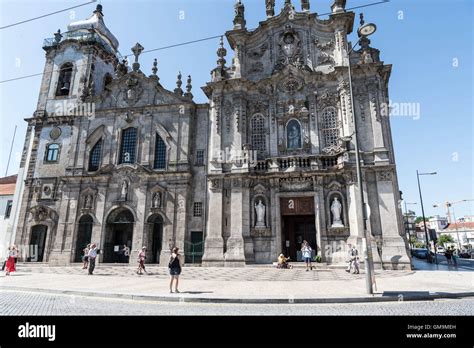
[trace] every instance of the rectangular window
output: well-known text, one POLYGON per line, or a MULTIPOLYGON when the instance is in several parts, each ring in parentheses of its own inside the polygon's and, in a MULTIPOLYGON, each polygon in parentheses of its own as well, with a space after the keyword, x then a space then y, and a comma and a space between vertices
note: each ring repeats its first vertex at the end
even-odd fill
POLYGON ((60 147, 59 144, 53 143, 46 146, 45 161, 48 162, 58 162, 59 152, 60 147))
POLYGON ((199 166, 203 166, 204 164, 204 150, 197 150, 196 155, 196 165, 199 166))
POLYGON ((193 213, 194 217, 201 217, 202 215, 202 202, 194 202, 193 211, 193 213))
POLYGON ((135 163, 136 144, 137 138, 137 128, 129 128, 122 131, 122 138, 119 164, 128 163, 132 164, 135 163))
POLYGON ((12 200, 8 200, 6 206, 5 215, 4 217, 5 219, 10 217, 11 213, 12 205, 13 201, 12 200))

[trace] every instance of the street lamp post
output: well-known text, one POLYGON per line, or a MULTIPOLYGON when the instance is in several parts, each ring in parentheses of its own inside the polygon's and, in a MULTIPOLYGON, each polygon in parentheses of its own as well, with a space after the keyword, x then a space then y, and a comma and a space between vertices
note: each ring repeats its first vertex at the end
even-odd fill
POLYGON ((360 160, 360 154, 358 138, 357 122, 357 118, 355 114, 355 107, 353 95, 352 78, 350 55, 354 48, 359 44, 362 39, 375 33, 376 29, 376 25, 371 23, 363 24, 362 21, 362 26, 358 29, 359 39, 357 43, 349 50, 348 40, 346 40, 346 49, 348 53, 348 70, 351 105, 353 116, 354 134, 353 132, 355 151, 356 169, 358 181, 359 197, 362 209, 363 226, 364 234, 364 242, 365 252, 364 252, 366 283, 367 294, 373 294, 372 267, 373 262, 372 251, 370 245, 370 237, 367 228, 367 212, 364 197, 362 176, 360 160))
MULTIPOLYGON (((426 173, 419 173, 418 170, 416 171, 417 175, 418 187, 419 191, 422 214, 424 228, 426 243, 426 248, 428 252, 428 256, 426 257, 429 257, 430 251, 429 245, 429 241, 427 229, 423 203, 421 188, 419 176, 424 175, 434 175, 438 174, 436 172, 426 173)), ((436 250, 434 250, 435 259, 435 263, 437 261, 436 252, 436 250)))

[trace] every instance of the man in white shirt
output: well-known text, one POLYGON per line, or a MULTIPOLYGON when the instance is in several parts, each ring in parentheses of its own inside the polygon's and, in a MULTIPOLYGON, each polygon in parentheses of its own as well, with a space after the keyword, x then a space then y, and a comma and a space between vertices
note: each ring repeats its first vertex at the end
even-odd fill
POLYGON ((93 273, 95 266, 95 262, 97 255, 97 248, 96 244, 92 244, 88 254, 89 258, 89 266, 88 273, 89 275, 93 275, 93 273))

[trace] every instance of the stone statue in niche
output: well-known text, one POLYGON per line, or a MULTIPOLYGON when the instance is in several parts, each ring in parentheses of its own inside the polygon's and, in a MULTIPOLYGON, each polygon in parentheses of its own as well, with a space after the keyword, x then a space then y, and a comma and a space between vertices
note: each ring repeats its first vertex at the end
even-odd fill
POLYGON ((161 193, 160 192, 156 192, 153 196, 152 201, 152 207, 155 208, 161 208, 162 201, 161 197, 161 193))
POLYGON ((91 209, 92 207, 92 198, 93 200, 92 194, 91 196, 90 194, 85 196, 84 207, 86 209, 91 209))
POLYGON ((331 210, 333 218, 333 221, 331 227, 344 227, 341 217, 342 209, 342 205, 339 201, 337 197, 335 197, 331 206, 331 210))
POLYGON ((257 219, 256 218, 256 223, 255 227, 258 228, 264 228, 266 227, 265 218, 265 212, 266 208, 261 199, 259 199, 259 203, 257 204, 255 204, 256 215, 257 219))
POLYGON ((293 120, 288 123, 287 130, 287 148, 290 149, 298 149, 302 147, 301 144, 301 128, 298 122, 293 120))
POLYGON ((128 185, 127 181, 124 180, 122 183, 121 188, 121 192, 120 199, 126 201, 127 199, 128 189, 128 185))

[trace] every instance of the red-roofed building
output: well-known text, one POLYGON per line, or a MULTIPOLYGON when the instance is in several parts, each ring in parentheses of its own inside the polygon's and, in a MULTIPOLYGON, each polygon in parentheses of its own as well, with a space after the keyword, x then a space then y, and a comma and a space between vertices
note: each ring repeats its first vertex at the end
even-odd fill
POLYGON ((450 235, 456 243, 457 245, 459 240, 462 247, 471 248, 474 246, 474 222, 468 221, 459 221, 459 220, 455 223, 451 223, 447 225, 444 229, 438 232, 438 236, 443 234, 450 235))

